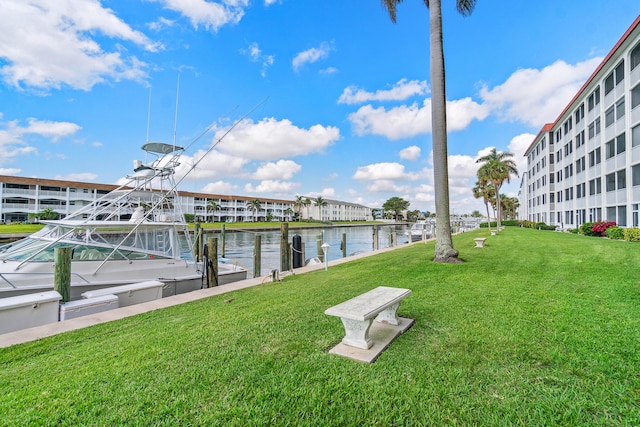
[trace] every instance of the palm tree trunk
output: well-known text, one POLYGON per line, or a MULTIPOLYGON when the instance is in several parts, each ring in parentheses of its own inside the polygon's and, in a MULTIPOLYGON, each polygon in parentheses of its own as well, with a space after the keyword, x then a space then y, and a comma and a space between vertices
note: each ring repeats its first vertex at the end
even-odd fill
POLYGON ((500 195, 499 190, 500 186, 499 183, 498 183, 494 181, 494 185, 496 194, 496 216, 497 228, 498 232, 500 230, 501 222, 500 218, 501 216, 501 210, 500 195))
POLYGON ((430 76, 432 88, 432 143, 434 163, 434 181, 436 216, 436 240, 434 261, 441 262, 456 261, 458 256, 458 251, 453 248, 451 232, 449 198, 446 107, 445 71, 444 62, 441 4, 440 0, 430 0, 429 5, 430 27, 430 76))

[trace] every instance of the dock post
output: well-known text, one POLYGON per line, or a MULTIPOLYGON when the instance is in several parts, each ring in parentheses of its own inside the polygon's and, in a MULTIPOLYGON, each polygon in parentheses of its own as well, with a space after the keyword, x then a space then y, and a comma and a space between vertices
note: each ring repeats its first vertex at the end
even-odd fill
POLYGON ((200 221, 196 221, 194 227, 194 241, 193 239, 194 245, 193 249, 194 251, 194 255, 196 259, 196 262, 200 262, 202 253, 201 248, 201 228, 200 221))
POLYGON ((373 251, 377 251, 379 249, 378 232, 378 228, 377 226, 373 226, 373 251))
POLYGON ((208 281, 207 286, 210 288, 219 285, 218 270, 218 261, 217 238, 213 237, 209 237, 207 240, 208 251, 207 270, 207 277, 208 281))
POLYGON ((253 278, 261 276, 261 235, 257 233, 254 237, 254 271, 253 278))
POLYGON ((226 224, 222 223, 224 224, 221 224, 221 256, 224 258, 226 255, 226 224))
POLYGON ((288 234, 288 223, 282 223, 281 226, 280 254, 280 271, 285 271, 289 270, 289 257, 288 234))
POLYGON ((62 297, 61 302, 70 302, 71 272, 71 265, 72 247, 56 247, 54 250, 54 290, 61 294, 62 297))
POLYGON ((341 245, 343 259, 347 257, 347 244, 346 233, 343 233, 342 236, 342 238, 341 245))
POLYGON ((324 254, 321 247, 323 243, 323 235, 321 234, 316 238, 317 254, 317 255, 320 260, 320 261, 324 261, 324 254))

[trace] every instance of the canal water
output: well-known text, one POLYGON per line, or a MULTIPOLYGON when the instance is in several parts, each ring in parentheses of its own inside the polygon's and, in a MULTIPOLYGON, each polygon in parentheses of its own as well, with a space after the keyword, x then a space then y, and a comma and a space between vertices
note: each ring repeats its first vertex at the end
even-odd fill
MULTIPOLYGON (((398 246, 407 244, 409 240, 407 233, 409 229, 406 225, 376 225, 374 226, 354 226, 302 229, 289 229, 288 241, 291 243, 294 235, 300 235, 305 249, 305 259, 318 257, 317 242, 319 238, 330 246, 328 253, 328 260, 334 260, 342 257, 341 243, 343 234, 346 234, 346 255, 349 256, 374 251, 374 227, 378 229, 378 248, 383 249, 392 245, 392 235, 395 233, 398 246)), ((261 276, 267 275, 274 269, 280 269, 280 229, 264 231, 225 231, 225 258, 246 268, 251 278, 254 274, 254 244, 257 233, 261 236, 261 276)), ((222 255, 220 232, 207 235, 218 238, 218 254, 222 255)))

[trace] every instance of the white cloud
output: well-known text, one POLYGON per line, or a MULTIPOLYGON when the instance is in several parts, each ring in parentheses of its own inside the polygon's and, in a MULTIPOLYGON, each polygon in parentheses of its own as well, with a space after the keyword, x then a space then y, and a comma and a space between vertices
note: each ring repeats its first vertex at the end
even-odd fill
POLYGON ((180 165, 176 170, 176 174, 179 179, 187 174, 187 179, 192 180, 221 178, 231 176, 247 176, 244 167, 248 162, 248 160, 214 150, 205 155, 205 150, 199 150, 192 156, 182 155, 179 160, 180 165), (190 171, 197 162, 196 168, 190 174, 190 171))
POLYGON ((220 180, 218 181, 209 183, 204 186, 201 191, 205 193, 214 194, 225 195, 236 194, 238 186, 224 181, 220 180))
POLYGON ((320 60, 328 57, 329 53, 332 49, 330 45, 326 42, 322 42, 320 46, 316 48, 311 48, 307 50, 300 52, 296 55, 292 61, 293 70, 297 71, 302 66, 308 63, 314 63, 320 60))
POLYGON ((254 42, 249 45, 247 49, 241 49, 241 53, 249 57, 250 61, 255 62, 260 62, 262 66, 261 71, 261 76, 265 78, 267 70, 275 61, 275 56, 263 54, 262 50, 260 49, 258 44, 254 42))
POLYGON ((356 180, 372 181, 375 180, 389 180, 393 181, 402 180, 414 180, 418 178, 417 174, 405 172, 405 166, 399 163, 384 162, 360 167, 356 171, 352 178, 356 180))
POLYGON ((420 157, 421 153, 421 148, 417 146, 411 146, 404 149, 399 152, 399 157, 404 160, 408 160, 412 161, 417 159, 420 157))
POLYGON ((77 181, 84 182, 89 181, 93 181, 99 176, 94 173, 84 172, 86 173, 73 173, 65 175, 58 175, 54 177, 54 179, 61 180, 77 181))
POLYGON ((157 21, 147 24, 148 28, 154 31, 160 31, 164 28, 169 27, 173 27, 175 24, 175 20, 171 20, 163 17, 159 17, 157 21))
POLYGON ((288 180, 301 170, 301 166, 295 162, 290 160, 280 160, 277 162, 270 162, 260 166, 253 175, 253 178, 259 180, 266 180, 281 179, 288 180))
POLYGON ((0 175, 16 175, 20 174, 22 170, 21 169, 13 168, 0 168, 0 175))
MULTIPOLYGON (((364 135, 371 134, 384 136, 393 140, 412 137, 421 134, 431 132, 431 99, 425 99, 421 108, 415 103, 409 106, 404 105, 392 108, 387 110, 383 107, 374 108, 370 105, 361 106, 356 112, 349 115, 350 120, 357 135, 364 135)), ((447 126, 449 132, 458 131, 464 129, 474 120, 484 120, 489 113, 488 108, 475 102, 470 97, 459 100, 447 102, 447 126)))
POLYGON ((513 160, 515 160, 518 171, 521 176, 526 171, 527 165, 527 159, 524 155, 525 151, 530 145, 533 141, 536 135, 525 133, 516 136, 512 138, 508 145, 507 151, 508 151, 514 154, 513 160))
POLYGON ((339 71, 337 68, 333 67, 328 67, 325 69, 320 70, 320 74, 327 75, 332 75, 338 73, 339 71))
MULTIPOLYGON (((265 118, 258 122, 247 119, 240 123, 224 139, 218 147, 219 151, 233 156, 257 160, 271 160, 287 158, 321 152, 340 138, 339 128, 331 126, 314 125, 307 129, 299 128, 286 119, 280 121, 273 118, 265 118)), ((229 128, 217 130, 214 140, 218 140, 229 128)))
POLYGON ((236 24, 241 20, 249 3, 248 0, 224 0, 220 2, 214 2, 202 0, 150 0, 159 2, 166 8, 172 10, 181 14, 190 20, 192 25, 197 29, 201 25, 210 30, 216 31, 223 26, 229 24, 236 24))
POLYGON ((292 182, 275 180, 263 180, 255 187, 249 183, 244 186, 244 191, 248 193, 269 193, 284 194, 289 195, 294 194, 296 190, 300 187, 300 184, 292 182))
POLYGON ((345 88, 337 103, 346 104, 355 104, 373 101, 401 101, 416 95, 424 95, 428 93, 429 89, 426 81, 400 79, 391 89, 385 90, 378 90, 375 92, 368 92, 362 89, 352 86, 345 88))
POLYGON ((553 122, 578 91, 582 85, 600 63, 603 58, 594 58, 572 65, 562 61, 557 61, 541 70, 535 69, 522 69, 515 72, 502 84, 491 89, 485 86, 480 90, 480 95, 486 104, 503 119, 509 121, 519 121, 537 127, 541 127, 546 123, 553 122))
POLYGON ((145 77, 144 64, 132 56, 126 57, 119 50, 105 51, 95 39, 97 34, 105 35, 111 39, 131 42, 149 51, 153 52, 163 49, 162 45, 152 41, 142 33, 133 29, 118 17, 111 9, 105 8, 96 0, 71 0, 61 1, 33 0, 3 0, 0 4, 0 15, 4 21, 0 28, 0 57, 5 64, 0 68, 0 73, 7 84, 17 87, 26 87, 44 90, 57 89, 64 85, 77 89, 87 90, 106 79, 128 79, 139 80, 145 77))
POLYGON ((35 154, 38 150, 26 141, 27 136, 37 136, 46 138, 53 142, 57 142, 60 138, 72 135, 82 129, 79 125, 69 122, 44 121, 31 118, 27 120, 27 126, 21 126, 18 121, 0 122, 0 164, 5 163, 17 157, 30 154, 35 154))

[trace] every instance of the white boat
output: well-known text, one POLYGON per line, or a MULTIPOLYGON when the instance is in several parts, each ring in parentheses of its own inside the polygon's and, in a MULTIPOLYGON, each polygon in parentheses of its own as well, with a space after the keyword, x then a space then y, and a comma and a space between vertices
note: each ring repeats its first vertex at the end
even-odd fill
POLYGON ((431 238, 434 233, 433 232, 435 225, 433 221, 427 220, 417 220, 407 232, 411 242, 412 241, 419 240, 423 239, 423 234, 426 239, 431 238))
MULTIPOLYGON (((0 298, 53 290, 54 253, 55 247, 72 247, 71 276, 71 299, 78 299, 87 291, 151 280, 164 282, 163 297, 207 287, 203 264, 194 259, 193 241, 179 203, 172 203, 178 196, 174 176, 180 155, 184 149, 175 145, 151 142, 143 145, 142 149, 154 159, 150 162, 134 161, 134 173, 128 177, 125 184, 61 220, 41 221, 46 225, 43 229, 21 240, 0 247, 0 298)), ((218 267, 218 285, 246 279, 248 270, 235 264, 219 262, 218 267)))

